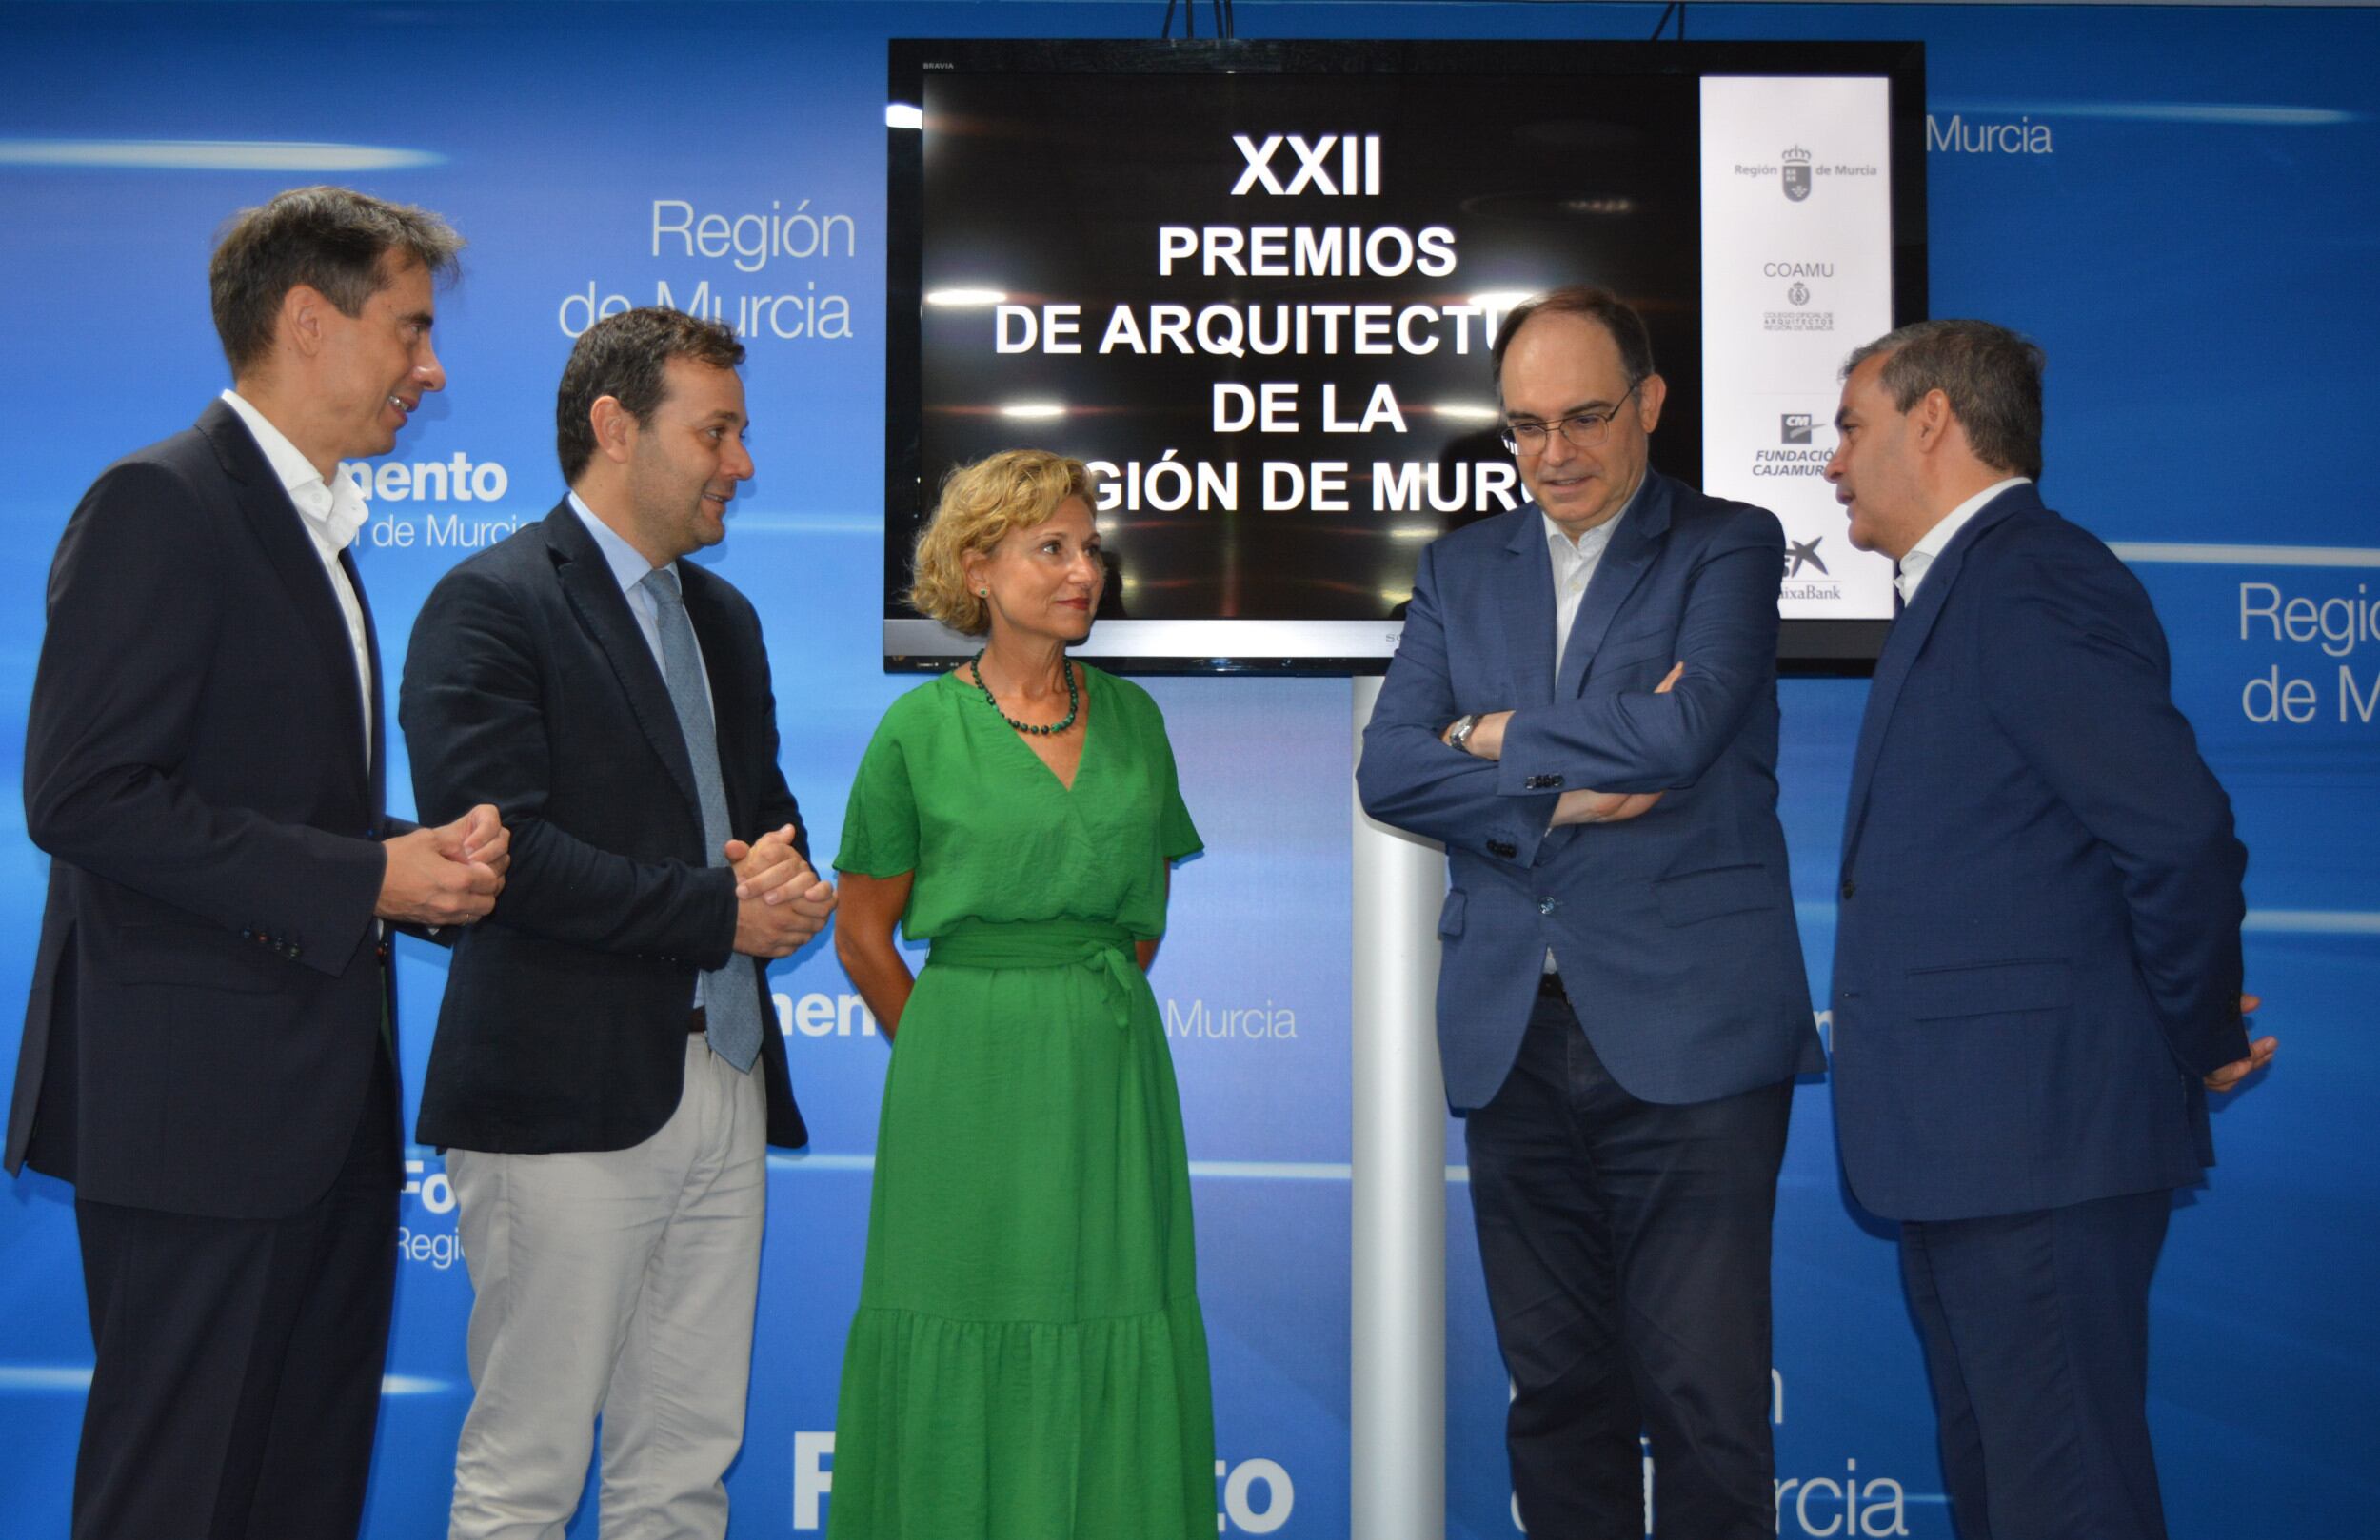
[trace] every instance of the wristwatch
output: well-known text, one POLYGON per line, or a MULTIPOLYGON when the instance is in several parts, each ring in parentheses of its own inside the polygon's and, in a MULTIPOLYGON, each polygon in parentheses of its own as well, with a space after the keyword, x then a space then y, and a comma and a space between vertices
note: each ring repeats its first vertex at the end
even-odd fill
POLYGON ((1481 719, 1481 713, 1468 713, 1458 719, 1451 726, 1446 740, 1449 746, 1458 751, 1469 754, 1468 740, 1481 719))

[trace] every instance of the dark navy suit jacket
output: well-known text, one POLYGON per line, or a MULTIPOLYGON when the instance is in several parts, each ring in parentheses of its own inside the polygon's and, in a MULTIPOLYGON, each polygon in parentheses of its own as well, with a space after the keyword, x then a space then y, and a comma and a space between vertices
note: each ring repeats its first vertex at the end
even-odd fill
POLYGON ((2211 1158, 2201 1076, 2248 1053, 2239 1008, 2245 851, 2234 837, 2230 805, 2170 697, 2166 640, 2142 585, 2098 540, 2051 512, 2028 484, 1996 496, 1951 541, 1891 631, 1874 681, 1854 762, 1840 874, 1832 1037, 1839 1148, 1854 1195, 1885 1217, 1940 1220, 2035 1210, 2194 1182, 2211 1158))
MULTIPOLYGON (((657 1133, 679 1104, 696 971, 727 967, 737 911, 732 872, 708 863, 700 802, 686 743, 660 668, 599 545, 565 499, 547 517, 462 563, 438 582, 415 622, 399 701, 422 815, 443 821, 480 802, 494 802, 511 833, 511 868, 493 914, 459 937, 424 1087, 418 1133, 424 1143, 493 1153, 625 1150, 657 1133)), ((758 616, 740 591, 697 563, 676 567, 712 694, 720 766, 733 831, 744 839, 792 822, 805 858, 808 839, 780 768, 774 698, 758 616)), ((769 1144, 799 1147, 807 1135, 790 1090, 782 1034, 764 1029, 758 1071, 764 1077, 769 1144)), ((768 1028, 775 1022, 761 960, 737 957, 768 1028)))
POLYGON ((1357 780, 1373 817, 1444 843, 1452 880, 1441 917, 1438 1025, 1449 1103, 1462 1111, 1492 1099, 1516 1057, 1549 946, 1596 1053, 1622 1087, 1641 1099, 1676 1105, 1732 1095, 1822 1067, 1775 804, 1778 724, 1775 659, 1784 541, 1775 516, 1653 474, 1618 523, 1577 610, 1558 680, 1555 674, 1555 606, 1544 518, 1534 504, 1459 529, 1423 552, 1401 639, 1366 735, 1357 780), (1547 829, 1559 791, 1578 788, 1667 794, 1649 813, 1624 823, 1547 829), (1446 747, 1438 736, 1460 713, 1514 709, 1497 763, 1446 747), (1687 671, 1669 695, 1653 691, 1678 661, 1687 671))
POLYGON ((318 552, 272 467, 236 413, 218 400, 187 431, 127 457, 100 475, 69 520, 50 576, 48 623, 29 713, 24 777, 28 834, 52 858, 5 1157, 70 1180, 85 1200, 214 1217, 276 1218, 297 1213, 327 1191, 350 1150, 390 1011, 390 985, 373 916, 387 859, 377 841, 413 827, 383 813, 379 654, 367 722, 348 629, 318 552))

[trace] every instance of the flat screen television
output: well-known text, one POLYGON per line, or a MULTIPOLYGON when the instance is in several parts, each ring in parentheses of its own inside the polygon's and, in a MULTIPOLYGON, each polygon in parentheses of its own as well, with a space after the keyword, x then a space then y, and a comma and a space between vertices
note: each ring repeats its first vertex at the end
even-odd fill
POLYGON ((1570 282, 1606 285, 1644 312, 1670 392, 1651 457, 1669 475, 1775 510, 1788 532, 1779 662, 1797 671, 1866 672, 1893 613, 1890 563, 1851 547, 1823 466, 1844 354, 1925 310, 1922 46, 1915 44, 895 40, 890 44, 884 657, 888 669, 939 669, 976 647, 906 605, 911 548, 949 467, 1007 446, 1045 446, 1092 463, 1110 579, 1082 657, 1121 672, 1371 672, 1395 651, 1418 552, 1430 540, 1526 496, 1504 445, 1487 349, 1504 312, 1525 296, 1570 282))

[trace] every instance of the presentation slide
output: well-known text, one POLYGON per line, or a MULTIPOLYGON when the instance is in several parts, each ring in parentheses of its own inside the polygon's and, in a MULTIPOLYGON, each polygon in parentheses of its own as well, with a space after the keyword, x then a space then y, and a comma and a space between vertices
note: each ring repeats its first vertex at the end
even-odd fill
POLYGON ((1788 660, 1856 653, 1893 614, 1890 563, 1849 547, 1822 468, 1841 353, 1914 314, 1923 223, 1893 195, 1896 144, 1914 160, 1914 122, 1895 140, 1893 90, 1916 97, 1916 49, 1573 44, 1519 52, 1495 45, 1218 45, 1160 52, 1129 45, 900 40, 892 62, 885 650, 894 665, 927 669, 974 647, 906 606, 909 549, 947 469, 1022 438, 1084 459, 1102 479, 1097 508, 1115 581, 1087 654, 1127 670, 1377 669, 1395 649, 1419 548, 1433 538, 1526 500, 1502 427, 1490 350, 1506 312, 1533 293, 1581 282, 1613 288, 1646 315, 1670 397, 1653 444, 1656 464, 1683 479, 1777 511, 1794 542, 1783 602, 1788 660))

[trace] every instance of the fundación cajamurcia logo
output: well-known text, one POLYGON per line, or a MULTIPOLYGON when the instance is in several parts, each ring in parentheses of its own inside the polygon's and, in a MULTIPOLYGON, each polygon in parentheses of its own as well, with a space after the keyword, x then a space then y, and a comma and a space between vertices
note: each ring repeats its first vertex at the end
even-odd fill
MULTIPOLYGON (((1749 471, 1755 477, 1813 478, 1822 476, 1832 451, 1815 444, 1814 435, 1820 423, 1816 413, 1808 411, 1779 413, 1779 446, 1755 448, 1749 471)), ((1815 541, 1806 548, 1795 546, 1795 550, 1804 561, 1797 561, 1790 554, 1788 577, 1801 570, 1803 564, 1815 564, 1821 573, 1827 570, 1823 560, 1817 557, 1815 541)))
POLYGON ((1781 157, 1781 186, 1785 198, 1796 203, 1808 200, 1814 186, 1812 152, 1805 148, 1794 147, 1784 150, 1781 157))

